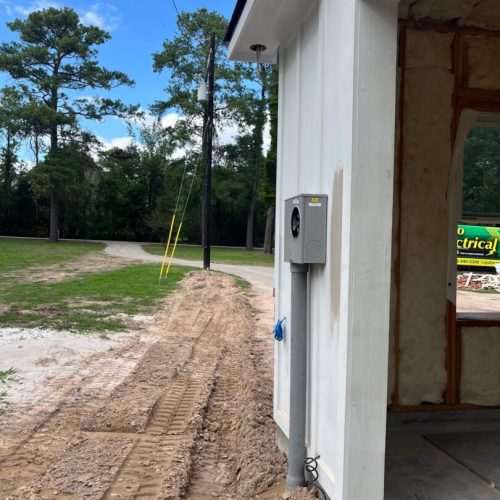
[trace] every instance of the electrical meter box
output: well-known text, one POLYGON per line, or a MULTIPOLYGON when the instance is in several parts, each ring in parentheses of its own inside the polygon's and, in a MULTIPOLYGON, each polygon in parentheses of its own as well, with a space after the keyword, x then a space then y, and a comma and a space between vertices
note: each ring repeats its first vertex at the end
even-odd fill
POLYGON ((289 199, 285 200, 285 216, 284 261, 298 264, 326 264, 327 215, 327 205, 328 199, 326 195, 310 194, 301 194, 289 199))

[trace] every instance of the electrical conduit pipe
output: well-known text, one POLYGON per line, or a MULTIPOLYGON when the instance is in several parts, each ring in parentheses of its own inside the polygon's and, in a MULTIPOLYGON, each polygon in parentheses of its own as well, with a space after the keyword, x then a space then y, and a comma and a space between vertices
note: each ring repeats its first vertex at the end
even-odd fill
POLYGON ((287 489, 291 490, 296 487, 305 485, 304 463, 306 458, 306 446, 305 442, 306 426, 307 380, 307 276, 310 267, 306 264, 296 264, 290 263, 291 275, 291 303, 290 364, 290 400, 289 423, 288 460, 288 471, 286 481, 287 489))

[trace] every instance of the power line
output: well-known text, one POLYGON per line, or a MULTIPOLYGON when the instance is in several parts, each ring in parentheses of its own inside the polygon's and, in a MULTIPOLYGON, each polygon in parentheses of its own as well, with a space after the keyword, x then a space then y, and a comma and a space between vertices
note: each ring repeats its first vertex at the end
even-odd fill
POLYGON ((178 11, 177 5, 175 0, 172 0, 172 3, 176 12, 178 18, 180 17, 179 10, 178 11))
MULTIPOLYGON (((176 1, 177 0, 171 0, 175 11, 176 12, 176 16, 178 20, 181 27, 185 33, 184 33, 187 37, 191 37, 190 36, 189 30, 184 21, 177 6, 176 1)), ((193 35, 193 37, 199 45, 202 45, 203 43, 197 36, 193 35)))

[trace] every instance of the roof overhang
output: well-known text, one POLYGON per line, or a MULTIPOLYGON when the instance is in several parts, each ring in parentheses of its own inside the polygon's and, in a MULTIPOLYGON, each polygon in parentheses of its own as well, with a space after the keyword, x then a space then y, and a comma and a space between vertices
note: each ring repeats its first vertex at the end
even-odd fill
POLYGON ((238 0, 226 34, 225 41, 229 43, 228 50, 229 59, 256 62, 256 52, 249 47, 258 44, 263 45, 267 48, 262 53, 260 61, 264 63, 276 63, 278 46, 288 40, 296 31, 300 23, 304 19, 316 2, 309 0, 238 0))

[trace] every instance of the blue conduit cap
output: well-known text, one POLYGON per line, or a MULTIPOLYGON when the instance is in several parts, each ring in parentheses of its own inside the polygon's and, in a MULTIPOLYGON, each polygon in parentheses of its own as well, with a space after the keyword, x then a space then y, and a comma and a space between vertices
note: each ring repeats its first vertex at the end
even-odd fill
POLYGON ((282 341, 284 337, 284 333, 282 325, 286 320, 286 316, 282 319, 277 321, 277 322, 273 330, 274 337, 276 341, 282 341))

